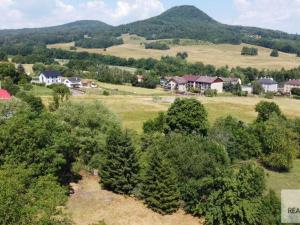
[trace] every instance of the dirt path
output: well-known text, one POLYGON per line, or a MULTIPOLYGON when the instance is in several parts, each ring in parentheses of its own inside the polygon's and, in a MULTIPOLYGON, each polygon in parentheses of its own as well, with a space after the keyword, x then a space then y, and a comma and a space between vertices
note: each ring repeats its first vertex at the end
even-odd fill
POLYGON ((98 178, 87 174, 86 173, 78 184, 73 184, 75 192, 70 198, 67 205, 70 213, 75 223, 79 225, 88 225, 103 220, 105 221, 107 225, 198 225, 202 224, 200 220, 190 215, 186 215, 182 210, 172 215, 165 216, 155 213, 149 209, 141 202, 129 197, 126 198, 108 191, 102 190, 98 182, 98 178))

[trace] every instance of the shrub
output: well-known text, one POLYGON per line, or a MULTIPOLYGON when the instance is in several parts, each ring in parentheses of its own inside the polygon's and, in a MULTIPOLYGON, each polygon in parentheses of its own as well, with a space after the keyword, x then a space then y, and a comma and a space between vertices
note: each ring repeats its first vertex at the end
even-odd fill
POLYGON ((217 96, 217 91, 216 90, 208 89, 204 91, 204 95, 207 97, 213 97, 217 96))
POLYGON ((258 50, 257 48, 249 47, 243 47, 241 53, 241 55, 255 56, 258 55, 258 50))
POLYGON ((145 45, 145 49, 150 49, 165 50, 169 50, 170 48, 167 44, 160 42, 154 42, 150 43, 146 43, 145 45))
POLYGON ((278 50, 274 49, 273 49, 270 55, 272 57, 279 57, 279 55, 278 50))
POLYGON ((291 91, 292 96, 293 95, 300 96, 300 88, 293 88, 291 91))
POLYGON ((273 99, 274 97, 274 93, 272 92, 267 92, 264 97, 268 99, 273 99))
POLYGON ((110 95, 109 91, 105 90, 104 90, 102 94, 105 96, 109 96, 110 95))

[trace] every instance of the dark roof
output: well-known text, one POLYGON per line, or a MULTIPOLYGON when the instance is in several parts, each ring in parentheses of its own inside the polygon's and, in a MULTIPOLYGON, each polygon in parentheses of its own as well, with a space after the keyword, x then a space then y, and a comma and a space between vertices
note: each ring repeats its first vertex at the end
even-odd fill
POLYGON ((289 80, 289 81, 284 84, 290 85, 299 86, 300 86, 300 80, 289 80))
POLYGON ((59 72, 55 71, 45 71, 40 74, 42 74, 47 78, 51 78, 49 77, 53 78, 56 78, 60 76, 61 76, 59 72))
POLYGON ((181 77, 173 77, 171 80, 175 81, 177 84, 186 84, 187 82, 188 81, 181 77))
POLYGON ((182 77, 188 82, 196 82, 200 77, 201 76, 191 75, 186 75, 182 77))
POLYGON ((270 85, 277 84, 277 82, 276 82, 271 78, 262 78, 258 80, 259 83, 263 85, 270 85))
POLYGON ((236 82, 238 82, 240 78, 234 77, 220 77, 225 83, 236 82))
POLYGON ((81 79, 78 77, 69 77, 71 78, 66 78, 72 83, 76 83, 81 82, 81 79))
POLYGON ((217 79, 221 79, 222 80, 221 78, 215 77, 205 76, 201 76, 195 81, 201 83, 206 83, 210 84, 215 82, 217 79))

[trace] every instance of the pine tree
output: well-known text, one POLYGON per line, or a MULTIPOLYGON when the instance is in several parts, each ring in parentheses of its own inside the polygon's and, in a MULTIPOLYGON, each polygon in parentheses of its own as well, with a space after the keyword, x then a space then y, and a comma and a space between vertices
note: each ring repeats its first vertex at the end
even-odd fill
POLYGON ((146 171, 142 188, 142 195, 148 207, 157 212, 163 214, 170 214, 176 211, 179 207, 179 190, 177 184, 177 179, 174 170, 169 162, 162 154, 159 150, 155 150, 152 155, 150 160, 149 165, 146 171))
POLYGON ((133 190, 136 186, 138 182, 139 165, 135 150, 131 140, 127 132, 122 132, 120 128, 114 128, 108 135, 106 143, 107 147, 107 157, 103 166, 102 167, 100 172, 101 176, 101 180, 104 188, 122 194, 131 194, 133 190))

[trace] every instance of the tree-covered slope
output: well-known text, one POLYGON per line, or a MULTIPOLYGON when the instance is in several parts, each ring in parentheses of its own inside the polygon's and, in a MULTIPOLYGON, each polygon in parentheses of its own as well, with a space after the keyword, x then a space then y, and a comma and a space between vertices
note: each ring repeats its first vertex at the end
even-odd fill
POLYGON ((109 25, 99 21, 89 20, 81 20, 83 21, 78 21, 62 25, 50 27, 40 28, 29 28, 21 29, 1 30, 0 33, 0 44, 4 45, 7 44, 17 44, 21 43, 32 44, 49 44, 54 43, 67 42, 82 39, 84 35, 91 35, 109 31, 113 27, 109 25))

